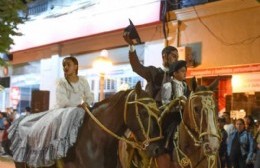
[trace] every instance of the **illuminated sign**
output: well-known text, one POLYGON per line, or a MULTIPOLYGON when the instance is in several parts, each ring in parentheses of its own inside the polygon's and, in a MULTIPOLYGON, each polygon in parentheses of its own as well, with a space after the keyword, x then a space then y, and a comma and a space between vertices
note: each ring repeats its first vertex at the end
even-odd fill
POLYGON ((19 87, 11 87, 10 96, 11 101, 13 106, 17 106, 21 98, 21 94, 20 89, 19 87))

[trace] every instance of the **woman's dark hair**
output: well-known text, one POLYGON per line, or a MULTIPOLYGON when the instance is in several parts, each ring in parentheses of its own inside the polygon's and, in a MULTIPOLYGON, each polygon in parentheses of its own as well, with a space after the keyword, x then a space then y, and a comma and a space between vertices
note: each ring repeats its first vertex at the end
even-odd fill
POLYGON ((250 120, 249 126, 254 126, 254 120, 252 116, 250 115, 248 115, 243 118, 245 119, 246 118, 250 120))
POLYGON ((244 125, 245 125, 245 123, 243 119, 241 118, 240 118, 236 120, 236 122, 239 121, 244 125))
MULTIPOLYGON (((66 60, 70 60, 76 65, 78 65, 78 61, 75 57, 72 56, 66 57, 63 59, 63 65, 66 60)), ((65 78, 71 87, 74 89, 72 85, 69 81, 65 75, 65 78)), ((78 73, 78 66, 76 70, 76 76, 78 73)))

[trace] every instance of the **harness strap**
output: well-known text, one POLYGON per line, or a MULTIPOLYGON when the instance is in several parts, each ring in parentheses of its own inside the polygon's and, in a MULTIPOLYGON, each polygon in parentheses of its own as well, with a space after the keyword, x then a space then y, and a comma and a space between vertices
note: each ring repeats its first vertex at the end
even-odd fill
POLYGON ((93 121, 95 121, 98 126, 99 126, 105 131, 111 135, 119 140, 121 140, 125 142, 135 148, 141 149, 142 151, 143 147, 142 146, 134 141, 131 141, 123 137, 121 137, 117 135, 106 127, 91 113, 87 107, 87 103, 82 103, 82 106, 85 111, 86 111, 93 121))

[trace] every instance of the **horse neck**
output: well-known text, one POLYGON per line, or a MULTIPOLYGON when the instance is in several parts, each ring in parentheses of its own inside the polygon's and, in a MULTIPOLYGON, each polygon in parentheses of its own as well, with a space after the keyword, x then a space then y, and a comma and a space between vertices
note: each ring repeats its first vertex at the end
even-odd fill
POLYGON ((124 103, 120 102, 122 103, 118 104, 108 103, 102 104, 95 109, 94 108, 93 113, 97 119, 103 125, 99 125, 96 123, 91 119, 90 120, 91 125, 89 126, 93 125, 94 127, 98 126, 105 127, 116 134, 120 136, 121 135, 126 131, 126 127, 124 121, 124 103))
POLYGON ((179 147, 182 152, 190 159, 193 166, 193 168, 198 167, 207 167, 207 160, 203 153, 202 147, 200 146, 195 146, 195 144, 194 140, 188 132, 183 122, 181 122, 179 129, 178 135, 179 137, 179 147))

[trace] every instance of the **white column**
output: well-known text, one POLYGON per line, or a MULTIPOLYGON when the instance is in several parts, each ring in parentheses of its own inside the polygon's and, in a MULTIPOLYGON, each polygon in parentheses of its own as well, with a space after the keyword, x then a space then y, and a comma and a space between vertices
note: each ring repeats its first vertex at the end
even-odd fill
POLYGON ((46 90, 50 91, 50 97, 49 104, 49 108, 51 108, 55 105, 56 101, 55 95, 56 93, 56 83, 58 78, 59 80, 59 72, 61 68, 61 66, 59 61, 59 57, 58 55, 54 55, 50 58, 44 59, 41 60, 40 75, 41 73, 40 84, 40 90, 46 90))
POLYGON ((145 43, 144 52, 144 65, 146 66, 150 66, 152 65, 156 67, 162 67, 162 55, 161 53, 164 46, 163 40, 156 40, 158 41, 147 42, 145 43))

